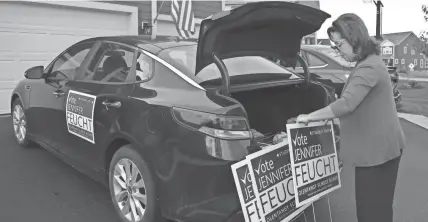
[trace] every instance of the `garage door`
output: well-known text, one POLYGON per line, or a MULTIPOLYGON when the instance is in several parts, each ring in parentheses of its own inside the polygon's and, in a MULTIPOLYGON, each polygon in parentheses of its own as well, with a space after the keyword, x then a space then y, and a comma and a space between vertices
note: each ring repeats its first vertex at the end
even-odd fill
POLYGON ((4 2, 0 1, 0 114, 10 113, 10 96, 13 89, 18 81, 24 78, 24 74, 25 70, 31 67, 39 65, 46 65, 59 53, 72 44, 80 40, 91 37, 107 35, 116 35, 137 34, 138 23, 137 7, 125 6, 94 2, 59 2, 55 3, 49 2, 4 2))

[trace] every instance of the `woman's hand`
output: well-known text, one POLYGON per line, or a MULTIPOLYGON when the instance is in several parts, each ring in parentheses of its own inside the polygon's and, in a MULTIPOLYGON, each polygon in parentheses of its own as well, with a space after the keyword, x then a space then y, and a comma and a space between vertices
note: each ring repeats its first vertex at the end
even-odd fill
POLYGON ((307 114, 302 114, 298 116, 296 120, 296 123, 300 123, 307 124, 312 121, 311 115, 307 114))

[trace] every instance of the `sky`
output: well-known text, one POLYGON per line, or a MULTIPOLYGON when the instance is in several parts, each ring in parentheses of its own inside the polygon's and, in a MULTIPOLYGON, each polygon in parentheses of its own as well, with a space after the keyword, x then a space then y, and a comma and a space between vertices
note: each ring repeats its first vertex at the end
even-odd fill
MULTIPOLYGON (((382 0, 383 5, 382 18, 383 22, 382 27, 382 34, 397 32, 412 31, 417 35, 419 35, 420 31, 424 30, 428 31, 428 22, 425 22, 421 8, 423 4, 428 4, 428 0, 382 0)), ((317 33, 317 38, 328 38, 326 31, 328 27, 330 27, 333 21, 342 14, 347 13, 355 13, 363 19, 369 31, 370 35, 376 35, 376 6, 372 3, 366 3, 362 0, 320 0, 320 9, 330 14, 331 18, 326 20, 326 21, 317 33)))

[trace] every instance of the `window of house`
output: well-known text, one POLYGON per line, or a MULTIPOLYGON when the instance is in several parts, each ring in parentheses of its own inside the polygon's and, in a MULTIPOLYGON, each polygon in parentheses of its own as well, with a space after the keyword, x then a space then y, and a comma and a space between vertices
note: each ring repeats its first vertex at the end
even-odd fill
POLYGON ((407 54, 407 47, 404 47, 404 54, 407 54))
POLYGON ((399 60, 398 59, 394 59, 394 63, 397 64, 399 63, 399 60))
POLYGON ((425 68, 428 68, 428 59, 426 59, 425 62, 425 68))
POLYGON ((382 50, 382 54, 387 55, 393 54, 392 53, 392 47, 383 47, 382 50))
POLYGON ((424 60, 422 59, 420 59, 420 68, 423 68, 424 66, 424 60))
POLYGON ((401 59, 401 64, 405 65, 403 64, 405 64, 405 59, 401 59))
POLYGON ((416 59, 414 59, 414 65, 417 66, 418 60, 416 59))

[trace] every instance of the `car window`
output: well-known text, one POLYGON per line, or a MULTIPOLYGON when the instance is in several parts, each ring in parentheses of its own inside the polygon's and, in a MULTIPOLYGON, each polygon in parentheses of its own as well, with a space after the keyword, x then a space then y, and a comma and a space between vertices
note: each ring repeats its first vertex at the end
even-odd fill
POLYGON ((309 67, 315 67, 327 65, 327 63, 313 54, 309 52, 306 52, 306 54, 308 62, 309 67))
POLYGON ((341 65, 347 67, 354 67, 356 63, 354 62, 350 62, 346 60, 339 54, 333 49, 330 47, 318 47, 320 48, 316 48, 316 50, 334 60, 341 65))
POLYGON ((140 52, 137 58, 136 71, 136 80, 139 81, 145 81, 149 79, 153 76, 154 72, 154 63, 155 61, 150 57, 145 54, 140 52))
POLYGON ((111 43, 103 43, 98 50, 81 80, 86 81, 114 82, 124 82, 128 81, 131 75, 131 69, 135 52, 135 50, 131 48, 117 44, 111 43))
MULTIPOLYGON (((261 56, 242 56, 240 57, 236 57, 223 60, 228 70, 230 77, 244 77, 248 79, 249 82, 252 78, 256 81, 261 78, 254 77, 258 74, 266 75, 268 74, 283 74, 283 78, 289 79, 304 78, 299 75, 295 74, 286 68, 261 56)), ((175 47, 174 48, 162 50, 159 56, 163 59, 197 82, 198 83, 221 78, 221 75, 216 65, 213 63, 203 68, 195 77, 196 61, 196 45, 191 46, 175 47)), ((274 76, 280 78, 276 75, 274 76)))
POLYGON ((83 63, 94 43, 92 42, 89 42, 80 44, 74 46, 65 52, 54 62, 50 71, 50 75, 56 75, 60 74, 67 79, 75 79, 79 69, 83 63))

